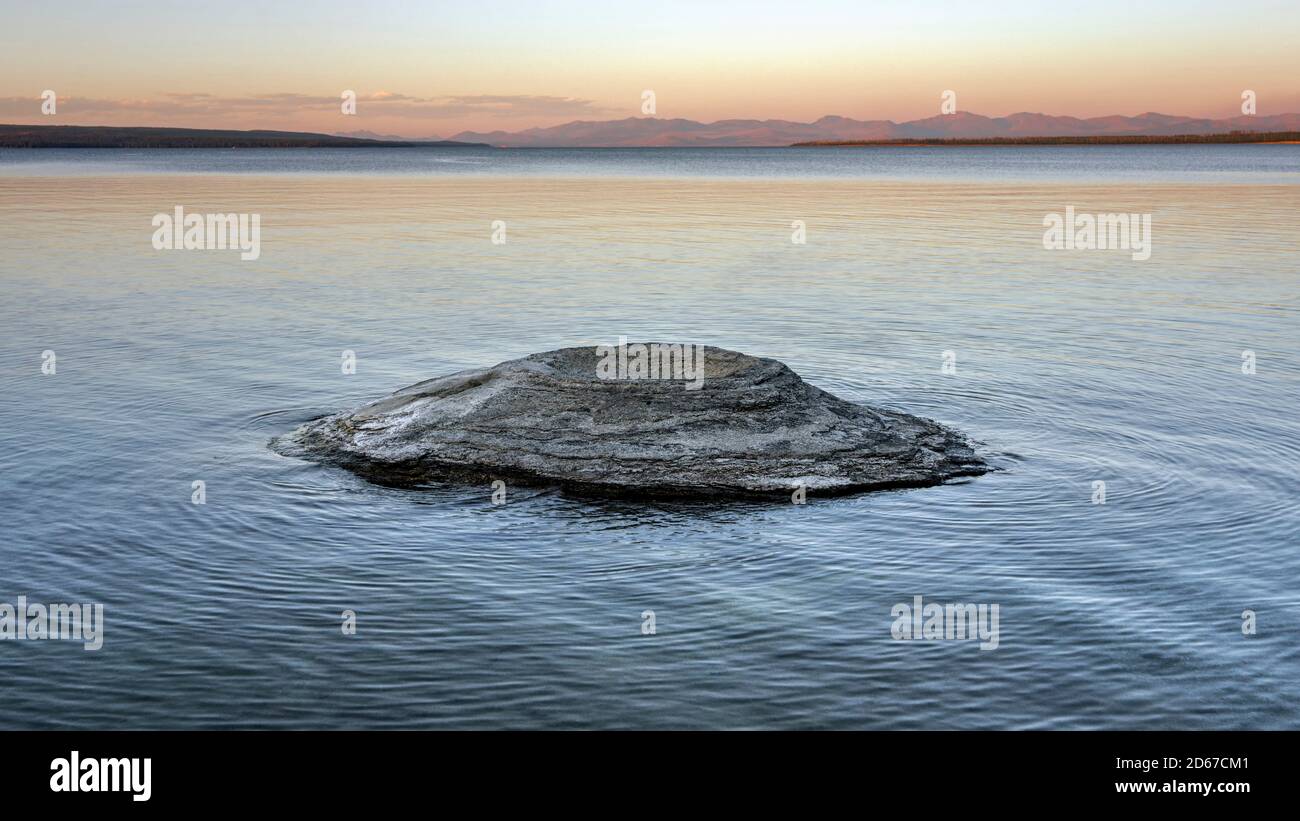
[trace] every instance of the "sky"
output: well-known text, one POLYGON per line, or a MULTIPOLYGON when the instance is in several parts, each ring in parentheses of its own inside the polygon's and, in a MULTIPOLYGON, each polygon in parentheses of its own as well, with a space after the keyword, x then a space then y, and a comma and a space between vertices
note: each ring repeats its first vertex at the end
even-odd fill
POLYGON ((813 120, 825 115, 901 121, 937 115, 943 91, 954 91, 958 109, 993 116, 1025 111, 1082 117, 1151 112, 1220 118, 1240 114, 1242 91, 1256 91, 1259 115, 1300 111, 1300 2, 1271 0, 1110 2, 815 2, 683 2, 679 0, 592 2, 364 2, 244 0, 120 2, 0 0, 0 123, 256 128, 447 137, 463 131, 516 130, 567 122, 641 116, 643 91, 654 91, 656 116, 710 121, 733 118, 813 120), (41 95, 47 89, 58 95, 55 115, 41 114, 41 95), (355 116, 341 113, 341 94, 350 90, 358 96, 355 116))

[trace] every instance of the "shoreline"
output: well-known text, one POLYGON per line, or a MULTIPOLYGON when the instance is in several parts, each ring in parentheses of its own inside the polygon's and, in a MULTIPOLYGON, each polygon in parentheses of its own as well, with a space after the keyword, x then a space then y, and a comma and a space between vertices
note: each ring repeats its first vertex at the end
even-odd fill
POLYGON ((239 130, 63 125, 28 125, 0 124, 0 148, 19 149, 59 148, 64 149, 103 148, 114 149, 160 149, 183 148, 196 149, 269 148, 410 148, 427 147, 464 148, 490 148, 489 144, 442 140, 413 140, 407 141, 379 140, 306 132, 263 130, 243 131, 239 130))
POLYGON ((451 140, 383 140, 314 133, 263 130, 249 131, 147 127, 116 127, 63 125, 37 126, 0 124, 0 148, 118 149, 355 148, 437 148, 519 150, 604 150, 753 149, 871 147, 899 148, 1012 146, 1017 147, 1110 145, 1300 145, 1300 131, 1234 132, 1203 134, 1157 135, 1126 134, 1122 135, 949 138, 941 137, 899 138, 872 140, 817 140, 767 145, 659 145, 523 146, 451 140))
POLYGON ((918 147, 1053 146, 1126 145, 1221 145, 1300 144, 1300 132, 1233 132, 1228 134, 1146 135, 1120 135, 1065 137, 1001 137, 979 138, 925 138, 878 140, 812 141, 795 143, 788 146, 795 148, 852 147, 918 147))

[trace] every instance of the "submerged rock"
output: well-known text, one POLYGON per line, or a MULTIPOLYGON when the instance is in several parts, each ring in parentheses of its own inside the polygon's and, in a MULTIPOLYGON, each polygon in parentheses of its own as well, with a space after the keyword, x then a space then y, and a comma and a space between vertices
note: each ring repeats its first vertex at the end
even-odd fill
POLYGON ((955 477, 979 475, 990 469, 960 433, 923 418, 848 402, 806 383, 782 362, 712 347, 686 346, 685 364, 696 351, 696 369, 663 368, 662 375, 682 378, 628 378, 627 358, 611 360, 610 349, 588 347, 560 349, 421 382, 359 408, 310 422, 272 442, 278 452, 342 466, 380 483, 407 484, 431 481, 489 481, 557 485, 573 490, 637 496, 788 496, 801 484, 813 495, 939 484, 955 477))

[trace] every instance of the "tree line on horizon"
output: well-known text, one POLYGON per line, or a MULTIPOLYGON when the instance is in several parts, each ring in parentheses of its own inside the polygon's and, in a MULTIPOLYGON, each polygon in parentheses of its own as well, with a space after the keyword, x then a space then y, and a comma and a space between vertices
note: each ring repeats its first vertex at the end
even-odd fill
POLYGON ((1233 131, 1216 134, 1150 135, 1098 135, 1076 136, 955 138, 894 138, 874 140, 823 140, 795 143, 793 147, 865 146, 890 146, 907 145, 930 146, 963 145, 1031 145, 1122 144, 1243 143, 1300 142, 1300 132, 1263 132, 1233 131))

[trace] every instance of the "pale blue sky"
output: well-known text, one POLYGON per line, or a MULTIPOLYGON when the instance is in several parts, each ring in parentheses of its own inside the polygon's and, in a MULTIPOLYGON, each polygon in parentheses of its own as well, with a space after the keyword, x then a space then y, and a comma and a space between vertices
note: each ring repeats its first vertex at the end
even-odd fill
POLYGON ((899 120, 934 115, 940 91, 954 89, 961 109, 996 115, 1025 110, 1084 116, 1151 111, 1224 117, 1237 112, 1242 89, 1256 90, 1261 114, 1300 109, 1300 2, 937 3, 913 2, 499 2, 495 3, 301 2, 4 2, 0 36, 0 119, 36 122, 25 107, 48 87, 69 100, 66 116, 96 122, 330 128, 340 91, 353 88, 363 99, 355 127, 415 135, 545 125, 577 118, 606 119, 638 114, 642 89, 655 90, 659 115, 709 120, 733 117, 812 119, 827 114, 899 120), (382 91, 411 98, 374 102, 382 91), (176 94, 210 94, 178 104, 176 94))

